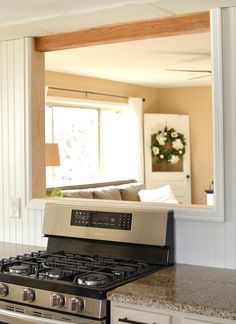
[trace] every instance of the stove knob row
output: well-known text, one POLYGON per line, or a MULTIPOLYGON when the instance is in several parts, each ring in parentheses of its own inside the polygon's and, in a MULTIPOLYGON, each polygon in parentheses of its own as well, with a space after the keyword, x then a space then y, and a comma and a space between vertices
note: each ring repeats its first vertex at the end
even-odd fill
POLYGON ((8 295, 9 291, 8 286, 6 284, 0 283, 0 297, 6 297, 8 295))
POLYGON ((58 294, 56 293, 52 293, 50 296, 50 304, 52 307, 61 308, 63 305, 64 307, 65 301, 63 295, 58 294))
POLYGON ((69 311, 74 312, 81 312, 84 308, 84 303, 82 299, 74 297, 73 297, 69 299, 68 304, 69 311))
POLYGON ((34 290, 28 288, 24 288, 22 293, 22 297, 23 301, 32 302, 35 300, 35 294, 34 290))

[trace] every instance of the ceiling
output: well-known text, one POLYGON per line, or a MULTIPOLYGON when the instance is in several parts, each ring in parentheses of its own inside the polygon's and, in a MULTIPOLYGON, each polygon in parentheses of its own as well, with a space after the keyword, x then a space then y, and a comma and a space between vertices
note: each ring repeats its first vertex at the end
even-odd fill
MULTIPOLYGON (((20 0, 0 0, 0 40, 4 40, 32 36, 40 36, 110 24, 161 17, 166 16, 207 10, 218 7, 236 6, 236 0, 20 0)), ((199 75, 189 75, 175 72, 167 73, 166 68, 196 69, 201 68, 210 70, 209 44, 205 43, 207 36, 202 34, 203 41, 195 34, 196 39, 191 42, 185 39, 172 40, 176 47, 170 47, 167 38, 153 41, 149 40, 138 42, 120 44, 106 45, 108 47, 96 46, 96 60, 94 60, 94 53, 90 52, 95 48, 82 48, 79 54, 85 65, 77 65, 72 68, 68 59, 59 57, 63 54, 51 54, 59 56, 53 63, 53 57, 47 56, 47 69, 59 69, 64 72, 76 72, 83 74, 129 82, 157 86, 162 86, 189 85, 189 78, 199 75), (86 56, 91 58, 92 54, 92 59, 88 64, 86 56), (99 61, 100 66, 93 67, 99 61), (197 41, 198 47, 194 46, 197 41)), ((208 84, 210 77, 191 80, 191 85, 199 85, 208 84)), ((69 51, 66 55, 75 61, 78 54, 69 51)))
POLYGON ((209 73, 167 71, 167 69, 211 70, 210 51, 210 33, 202 33, 200 34, 184 35, 172 37, 166 37, 127 42, 112 44, 91 46, 87 47, 68 50, 55 51, 46 53, 46 70, 74 74, 130 83, 154 87, 170 87, 197 86, 210 85, 211 78, 209 73))
POLYGON ((236 6, 236 0, 19 0, 0 0, 0 40, 12 39, 22 37, 44 35, 87 28, 91 27, 137 20, 149 19, 183 13, 207 10, 211 8, 220 7, 236 6))

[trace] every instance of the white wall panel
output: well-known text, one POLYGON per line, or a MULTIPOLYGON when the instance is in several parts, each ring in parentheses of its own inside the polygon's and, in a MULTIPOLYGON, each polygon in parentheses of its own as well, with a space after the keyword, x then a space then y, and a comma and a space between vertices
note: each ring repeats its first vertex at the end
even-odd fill
MULTIPOLYGON (((42 232, 43 208, 28 210, 24 204, 28 194, 27 181, 29 174, 27 155, 28 135, 27 130, 29 126, 27 119, 30 108, 27 104, 27 92, 31 90, 24 86, 29 84, 29 72, 24 61, 31 46, 30 40, 23 39, 0 43, 0 145, 0 240, 33 245, 46 245, 46 239, 42 239, 41 230, 42 232), (20 197, 22 201, 22 214, 20 219, 9 219, 9 201, 10 197, 20 197)), ((176 261, 180 263, 187 263, 212 266, 236 268, 236 147, 235 143, 236 133, 236 17, 236 8, 223 9, 223 48, 224 102, 224 125, 225 163, 225 188, 226 192, 225 209, 225 223, 176 220, 176 261)))
POLYGON ((42 211, 31 212, 26 206, 30 186, 28 182, 29 177, 26 171, 30 154, 28 142, 30 142, 28 128, 29 130, 30 102, 29 98, 30 96, 31 57, 32 39, 20 39, 0 42, 0 240, 3 241, 29 244, 33 242, 37 245, 43 244, 41 230, 42 232, 42 211), (20 218, 10 218, 10 200, 13 199, 20 199, 20 218))

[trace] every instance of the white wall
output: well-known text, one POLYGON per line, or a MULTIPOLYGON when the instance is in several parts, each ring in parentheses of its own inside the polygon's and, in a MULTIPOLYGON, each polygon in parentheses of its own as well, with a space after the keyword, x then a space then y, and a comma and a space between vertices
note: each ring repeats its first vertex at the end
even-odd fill
POLYGON ((29 148, 30 144, 30 98, 28 89, 30 89, 31 49, 32 44, 30 39, 21 39, 17 40, 0 42, 0 241, 15 242, 29 244, 42 245, 41 231, 42 225, 42 211, 30 211, 27 209, 30 193, 30 183, 29 179, 30 169, 30 152, 29 148), (21 218, 9 218, 10 212, 10 199, 19 199, 21 218))
MULTIPOLYGON (((25 208, 29 188, 28 181, 29 167, 28 160, 29 152, 27 145, 30 136, 27 131, 29 124, 27 117, 30 109, 24 89, 24 83, 29 81, 29 71, 27 63, 31 58, 26 59, 26 65, 23 59, 28 57, 30 46, 30 40, 17 40, 0 43, 0 74, 0 91, 1 96, 0 107, 1 118, 0 147, 0 170, 1 174, 0 189, 0 240, 5 241, 37 245, 46 244, 41 238, 43 212, 40 207, 30 211, 25 208), (20 219, 9 219, 9 201, 10 197, 20 197, 22 202, 22 214, 20 219)), ((225 214, 225 223, 176 220, 176 250, 177 262, 212 266, 236 268, 236 146, 234 142, 236 135, 236 64, 236 8, 232 9, 223 9, 223 23, 224 37, 223 41, 224 85, 224 106, 225 112, 224 116, 225 170, 225 189, 226 193, 225 214)))

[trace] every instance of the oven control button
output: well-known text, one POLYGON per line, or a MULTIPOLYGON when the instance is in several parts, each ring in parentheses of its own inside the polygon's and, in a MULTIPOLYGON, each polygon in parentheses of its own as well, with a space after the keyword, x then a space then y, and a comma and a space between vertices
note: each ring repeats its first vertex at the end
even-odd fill
POLYGON ((8 295, 9 291, 8 286, 6 284, 0 283, 0 297, 4 297, 8 295))
POLYGON ((35 294, 34 290, 28 288, 24 288, 22 294, 23 301, 32 302, 35 300, 35 294))
POLYGON ((65 298, 61 295, 56 293, 52 293, 50 296, 50 304, 52 307, 56 307, 59 308, 63 306, 65 302, 64 299, 65 298))
POLYGON ((69 299, 68 305, 69 311, 74 312, 81 312, 84 308, 84 303, 82 299, 73 297, 69 299))

